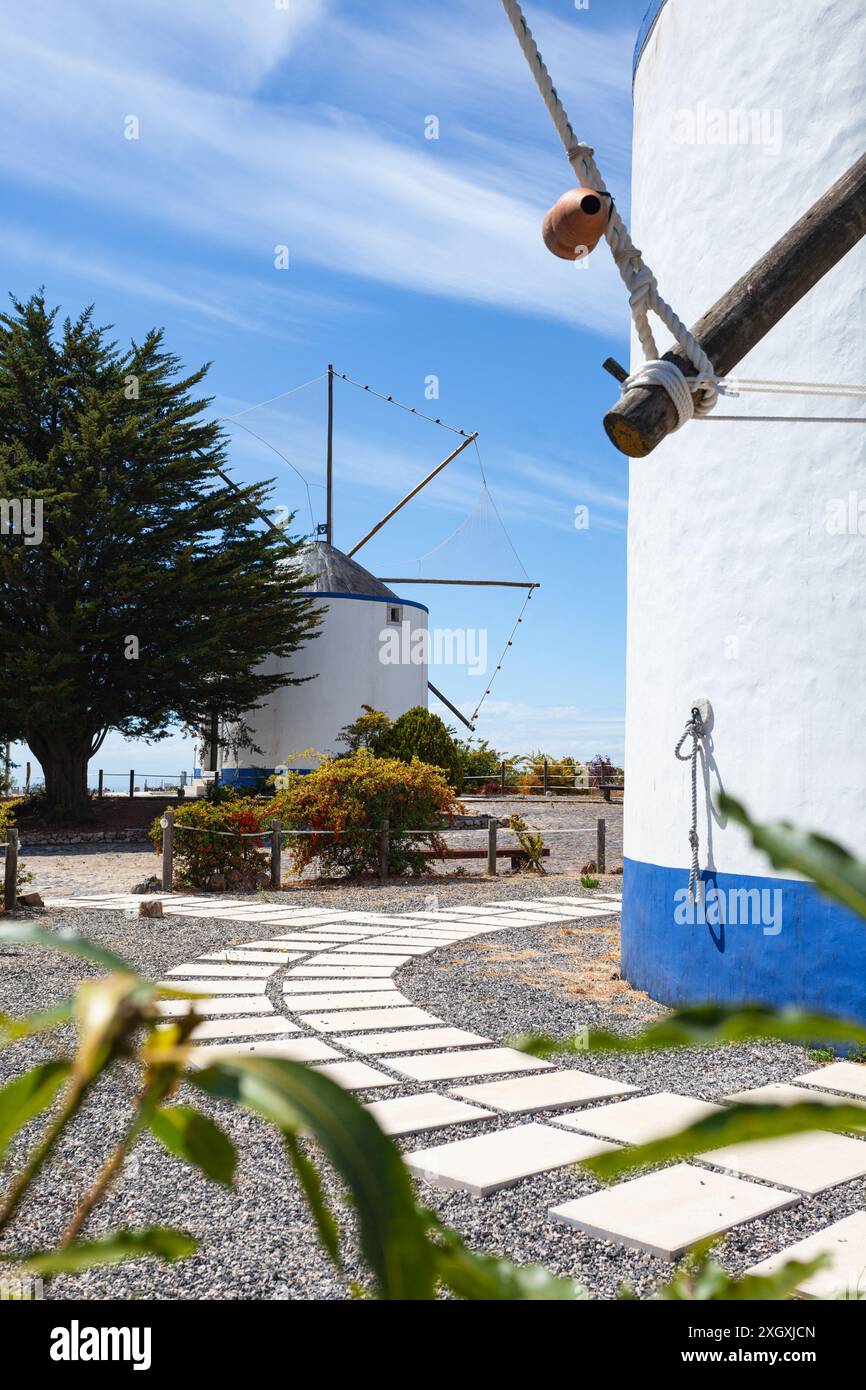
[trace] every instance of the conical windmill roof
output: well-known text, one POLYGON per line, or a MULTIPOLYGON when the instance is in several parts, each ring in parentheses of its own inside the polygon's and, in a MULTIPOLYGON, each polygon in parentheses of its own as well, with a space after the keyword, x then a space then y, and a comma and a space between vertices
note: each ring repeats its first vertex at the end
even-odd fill
POLYGON ((363 567, 338 549, 322 541, 315 541, 304 546, 298 554, 297 563, 304 572, 315 577, 309 591, 335 595, 342 594, 394 599, 399 602, 398 596, 382 582, 363 567))

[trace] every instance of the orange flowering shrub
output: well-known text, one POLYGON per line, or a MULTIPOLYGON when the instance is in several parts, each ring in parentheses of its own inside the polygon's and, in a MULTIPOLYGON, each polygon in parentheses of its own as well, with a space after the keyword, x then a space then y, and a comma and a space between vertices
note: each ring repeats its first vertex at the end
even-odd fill
MULTIPOLYGON (((217 804, 203 799, 188 802, 174 812, 174 860, 176 881, 181 885, 222 891, 227 888, 253 889, 266 886, 269 881, 269 862, 266 837, 271 817, 267 804, 225 794, 217 804), (234 832, 231 836, 215 832, 234 832), (192 827, 186 833, 182 827, 192 827)), ((162 830, 159 817, 148 832, 158 854, 161 850, 162 830)))
POLYGON ((281 819, 283 829, 321 832, 286 838, 295 872, 300 873, 318 855, 323 876, 376 874, 379 870, 380 831, 386 817, 389 822, 389 873, 422 875, 429 867, 422 850, 427 849, 441 855, 446 845, 437 830, 461 808, 442 770, 414 759, 410 762, 375 756, 362 748, 347 757, 324 761, 316 770, 306 775, 288 773, 287 786, 276 795, 268 807, 269 817, 281 819))

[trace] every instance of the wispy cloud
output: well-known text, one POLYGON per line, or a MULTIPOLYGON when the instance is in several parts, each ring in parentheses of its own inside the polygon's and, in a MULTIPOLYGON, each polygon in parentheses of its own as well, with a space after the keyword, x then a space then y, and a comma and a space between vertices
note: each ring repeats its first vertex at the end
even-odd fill
MULTIPOLYGON (((292 282, 300 287, 322 269, 420 292, 556 318, 597 331, 621 330, 626 318, 619 278, 603 246, 580 275, 550 257, 540 241, 539 220, 550 200, 571 178, 548 131, 539 155, 537 110, 524 139, 514 139, 514 105, 538 103, 504 23, 485 26, 485 44, 462 6, 463 29, 411 16, 374 63, 375 29, 345 26, 346 54, 328 28, 328 57, 349 90, 355 64, 382 88, 414 93, 412 122, 384 123, 333 102, 319 107, 274 99, 269 82, 290 91, 307 58, 297 36, 322 19, 324 6, 301 5, 281 42, 270 47, 275 10, 238 3, 220 7, 196 3, 182 13, 159 0, 137 49, 138 19, 118 40, 109 5, 91 5, 81 33, 68 21, 49 33, 46 5, 36 5, 36 20, 11 39, 0 103, 4 134, 0 162, 9 175, 136 218, 166 225, 201 245, 239 249, 277 283, 280 272, 272 268, 275 245, 286 243, 293 257, 292 282), (436 142, 423 139, 422 68, 461 106, 452 133, 436 142), (201 80, 231 52, 234 80, 216 90, 201 80), (125 140, 122 121, 131 113, 140 119, 140 139, 125 140), (486 95, 484 124, 474 126, 480 92, 486 95)), ((550 19, 562 27, 563 69, 578 54, 579 30, 550 19)))

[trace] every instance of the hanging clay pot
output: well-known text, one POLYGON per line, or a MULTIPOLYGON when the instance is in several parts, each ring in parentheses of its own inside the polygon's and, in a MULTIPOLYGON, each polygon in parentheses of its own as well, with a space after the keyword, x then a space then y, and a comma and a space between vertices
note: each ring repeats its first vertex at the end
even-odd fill
POLYGON ((549 250, 558 257, 570 260, 580 259, 593 250, 604 233, 610 214, 612 204, 609 194, 597 192, 591 188, 579 187, 564 193, 545 217, 542 229, 543 239, 549 250))

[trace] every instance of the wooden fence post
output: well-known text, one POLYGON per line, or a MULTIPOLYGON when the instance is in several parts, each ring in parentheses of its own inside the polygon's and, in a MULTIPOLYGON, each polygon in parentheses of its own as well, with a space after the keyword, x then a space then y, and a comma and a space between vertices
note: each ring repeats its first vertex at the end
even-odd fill
POLYGON ((167 809, 162 820, 162 885, 163 891, 172 891, 173 881, 173 845, 174 813, 171 809, 167 809))
POLYGON ((389 818, 385 817, 380 833, 380 879, 383 883, 387 880, 389 871, 389 818))
POLYGON ((498 821, 496 817, 488 816, 488 838, 487 871, 488 875, 497 876, 497 843, 498 821))
POLYGON ((98 797, 102 799, 104 792, 104 772, 101 768, 98 773, 98 797))
POLYGON ((500 777, 500 782, 501 792, 504 793, 506 785, 506 764, 504 760, 501 762, 500 777))
POLYGON ((547 796, 549 789, 549 769, 548 760, 544 758, 543 767, 543 791, 545 796, 547 796))
POLYGON ((135 792, 135 773, 133 768, 129 774, 129 798, 133 800, 135 792))
POLYGON ((5 852, 4 875, 4 906, 7 911, 11 911, 15 909, 17 901, 17 874, 18 864, 19 834, 16 828, 11 828, 6 831, 7 844, 5 852))
POLYGON ((25 785, 25 794, 29 795, 30 791, 31 769, 31 764, 28 760, 26 764, 25 785))
POLYGON ((281 820, 272 820, 271 839, 271 888, 280 889, 282 880, 281 857, 282 833, 281 820))
POLYGON ((606 871, 606 821, 602 818, 597 819, 597 852, 596 859, 598 872, 603 875, 606 871))

